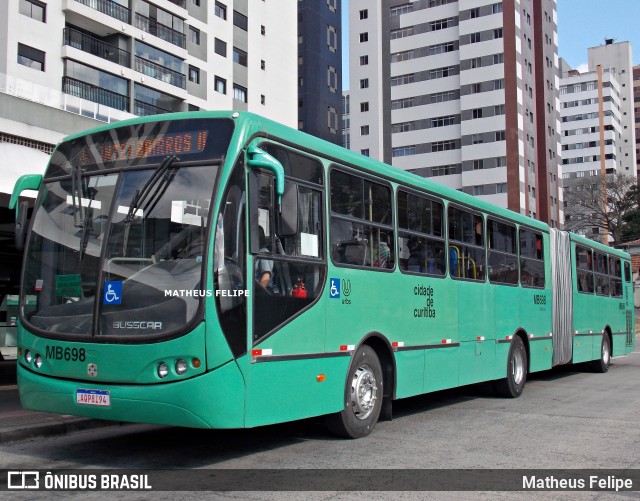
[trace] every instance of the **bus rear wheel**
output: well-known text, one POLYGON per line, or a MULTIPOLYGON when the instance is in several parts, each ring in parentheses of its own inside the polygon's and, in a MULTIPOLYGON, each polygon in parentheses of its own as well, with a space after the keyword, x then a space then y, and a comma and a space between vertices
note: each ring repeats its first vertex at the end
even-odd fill
POLYGON ((589 366, 592 371, 598 373, 606 373, 610 365, 611 357, 611 346, 609 336, 605 331, 602 338, 600 354, 600 359, 590 362, 589 366))
POLYGON ((370 434, 378 420, 382 406, 383 396, 383 381, 381 364, 375 351, 369 345, 363 345, 358 349, 351 362, 345 387, 344 400, 344 406, 341 412, 327 416, 326 421, 327 426, 332 433, 345 438, 361 438, 370 434))
POLYGON ((498 395, 509 398, 518 398, 522 393, 526 382, 527 372, 527 355, 523 341, 519 336, 515 336, 512 341, 509 352, 507 363, 507 377, 501 380, 495 382, 494 386, 498 395))

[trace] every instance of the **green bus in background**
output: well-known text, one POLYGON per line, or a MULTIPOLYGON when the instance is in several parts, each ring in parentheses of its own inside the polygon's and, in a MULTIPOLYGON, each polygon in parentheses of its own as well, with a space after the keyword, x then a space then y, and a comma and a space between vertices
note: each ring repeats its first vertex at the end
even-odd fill
POLYGON ((611 358, 633 352, 635 342, 630 255, 566 232, 349 151, 249 113, 195 112, 133 119, 69 137, 57 146, 44 176, 23 176, 16 185, 11 207, 24 189, 39 189, 25 248, 18 333, 18 379, 21 402, 29 409, 105 419, 205 428, 243 428, 326 415, 329 428, 341 436, 356 438, 368 435, 380 417, 390 419, 392 400, 483 381, 494 381, 497 392, 511 398, 521 395, 528 374, 563 364, 588 362, 598 372, 607 372, 611 358))

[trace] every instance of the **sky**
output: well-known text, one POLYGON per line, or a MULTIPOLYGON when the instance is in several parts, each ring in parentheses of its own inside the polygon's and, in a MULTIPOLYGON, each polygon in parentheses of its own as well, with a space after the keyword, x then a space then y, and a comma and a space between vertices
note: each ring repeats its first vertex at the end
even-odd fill
MULTIPOLYGON (((604 43, 605 38, 613 38, 616 42, 629 41, 632 47, 633 64, 640 64, 640 0, 558 0, 558 31, 559 57, 563 57, 573 68, 580 69, 582 65, 585 70, 587 62, 587 49, 604 43)), ((347 19, 349 0, 342 0, 343 16, 342 24, 343 38, 343 89, 349 89, 348 48, 348 24, 347 19)))

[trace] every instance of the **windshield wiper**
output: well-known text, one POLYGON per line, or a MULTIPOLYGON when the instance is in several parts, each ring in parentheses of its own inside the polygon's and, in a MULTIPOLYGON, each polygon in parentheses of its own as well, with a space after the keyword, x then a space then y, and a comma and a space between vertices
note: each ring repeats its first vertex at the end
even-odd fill
POLYGON ((82 232, 80 240, 79 261, 81 261, 86 250, 88 242, 88 238, 93 228, 93 209, 91 205, 94 200, 97 193, 97 189, 93 187, 87 187, 88 199, 89 200, 87 209, 84 215, 84 219, 81 223, 82 232))
POLYGON ((82 170, 79 164, 73 167, 71 178, 72 184, 71 193, 74 222, 74 227, 78 228, 82 228, 84 223, 84 211, 82 205, 82 170), (76 205, 76 197, 78 201, 78 205, 76 205), (78 193, 78 189, 80 189, 80 193, 78 193))
POLYGON ((167 172, 175 162, 179 161, 179 158, 174 155, 166 157, 160 166, 145 183, 141 189, 137 189, 132 199, 128 209, 126 217, 124 219, 125 227, 123 239, 123 256, 126 256, 130 226, 137 211, 141 209, 144 218, 145 212, 149 212, 153 210, 166 191, 176 173, 174 168, 171 173, 167 172))

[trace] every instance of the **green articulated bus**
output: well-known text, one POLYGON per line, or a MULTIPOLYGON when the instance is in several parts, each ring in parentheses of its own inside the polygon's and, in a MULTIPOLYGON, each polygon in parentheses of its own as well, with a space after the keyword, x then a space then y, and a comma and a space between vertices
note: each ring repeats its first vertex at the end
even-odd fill
POLYGON ((633 352, 635 342, 631 269, 628 254, 566 232, 336 146, 249 113, 197 112, 140 118, 101 127, 66 139, 56 147, 44 176, 22 176, 15 187, 11 207, 24 189, 39 190, 38 197, 26 237, 21 286, 18 343, 18 379, 21 402, 29 409, 105 419, 204 428, 243 428, 326 415, 328 427, 339 435, 356 438, 369 434, 379 418, 390 419, 392 400, 484 381, 494 381, 497 392, 511 398, 521 395, 528 374, 563 364, 588 362, 598 372, 607 372, 611 358, 633 352))

